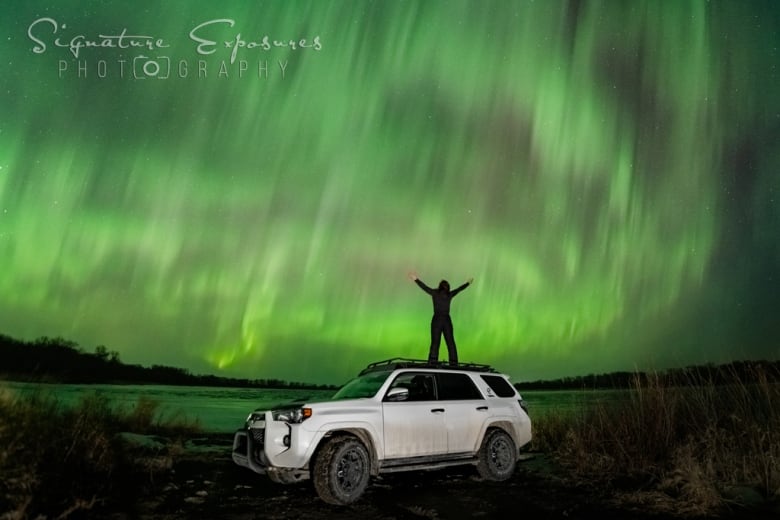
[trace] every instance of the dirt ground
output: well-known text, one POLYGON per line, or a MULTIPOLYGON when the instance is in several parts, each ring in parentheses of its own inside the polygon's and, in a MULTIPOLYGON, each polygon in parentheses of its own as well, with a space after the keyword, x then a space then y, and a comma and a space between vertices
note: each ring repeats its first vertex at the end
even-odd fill
MULTIPOLYGON (((656 519, 669 517, 641 510, 615 506, 610 497, 595 492, 587 486, 567 483, 543 454, 527 454, 511 480, 499 483, 482 480, 472 465, 425 472, 398 473, 373 478, 366 493, 356 504, 349 506, 332 506, 319 500, 310 481, 291 485, 281 485, 234 464, 230 457, 232 436, 221 435, 195 441, 176 461, 171 469, 155 475, 145 498, 108 515, 113 520, 132 518, 173 520, 194 518, 215 519, 352 519, 356 520, 501 518, 634 519, 656 519)), ((761 518, 765 515, 734 510, 723 518, 761 518)))

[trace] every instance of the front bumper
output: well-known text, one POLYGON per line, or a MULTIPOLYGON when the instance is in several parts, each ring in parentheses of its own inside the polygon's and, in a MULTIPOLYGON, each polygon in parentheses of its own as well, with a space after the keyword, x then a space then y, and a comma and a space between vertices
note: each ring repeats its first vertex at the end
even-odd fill
POLYGON ((265 455, 263 439, 255 439, 259 432, 264 438, 264 430, 239 429, 235 432, 234 437, 232 453, 232 459, 237 465, 245 467, 259 474, 266 474, 268 466, 268 461, 265 455))
POLYGON ((308 466, 308 461, 322 434, 316 430, 307 430, 303 424, 289 424, 283 421, 274 421, 271 412, 266 412, 263 417, 248 422, 245 428, 237 430, 234 435, 232 458, 236 464, 248 468, 257 473, 263 474, 279 470, 306 470, 308 466))

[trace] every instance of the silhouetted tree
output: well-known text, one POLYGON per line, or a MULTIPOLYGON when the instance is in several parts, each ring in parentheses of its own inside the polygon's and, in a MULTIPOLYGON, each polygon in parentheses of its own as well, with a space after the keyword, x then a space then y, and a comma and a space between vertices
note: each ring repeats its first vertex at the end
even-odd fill
POLYGON ((108 360, 109 356, 108 349, 103 345, 98 345, 95 349, 95 354, 99 359, 104 360, 108 360))
MULTIPOLYGON (((65 383, 150 383, 178 385, 269 388, 287 388, 314 389, 323 386, 297 382, 287 382, 279 380, 259 380, 237 379, 208 375, 192 375, 187 369, 160 365, 155 365, 149 368, 138 365, 128 365, 121 363, 119 352, 109 350, 103 345, 97 345, 93 354, 82 352, 77 343, 60 338, 41 337, 29 343, 0 334, 0 359, 4 360, 0 376, 12 380, 35 380, 57 381, 65 383)), ((333 385, 324 388, 335 388, 333 385)))

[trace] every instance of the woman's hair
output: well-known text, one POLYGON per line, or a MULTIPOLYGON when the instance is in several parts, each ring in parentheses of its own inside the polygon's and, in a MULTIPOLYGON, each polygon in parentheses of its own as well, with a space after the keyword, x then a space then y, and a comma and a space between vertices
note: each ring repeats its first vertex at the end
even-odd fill
POLYGON ((441 280, 438 287, 440 290, 444 290, 449 291, 450 287, 449 283, 445 280, 441 280))

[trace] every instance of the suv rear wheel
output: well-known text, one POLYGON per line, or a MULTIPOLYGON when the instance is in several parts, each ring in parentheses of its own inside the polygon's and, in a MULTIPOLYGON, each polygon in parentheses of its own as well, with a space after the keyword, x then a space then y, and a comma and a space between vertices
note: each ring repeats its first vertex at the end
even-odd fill
POLYGON ((498 429, 494 429, 488 431, 484 438, 478 454, 478 461, 477 468, 480 475, 487 480, 500 481, 506 480, 511 477, 514 471, 516 463, 516 447, 511 437, 505 431, 498 429))
POLYGON ((370 475, 370 462, 367 449, 358 439, 351 437, 337 437, 328 441, 316 458, 312 477, 316 491, 322 500, 330 504, 343 505, 356 501, 363 493, 367 487, 370 475))

